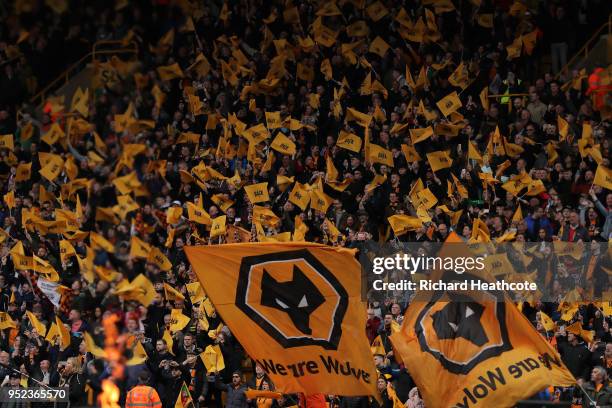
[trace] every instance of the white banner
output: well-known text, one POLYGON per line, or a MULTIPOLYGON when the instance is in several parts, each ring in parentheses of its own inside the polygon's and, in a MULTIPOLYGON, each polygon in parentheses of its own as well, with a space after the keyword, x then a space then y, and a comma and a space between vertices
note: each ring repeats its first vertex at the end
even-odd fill
POLYGON ((61 294, 58 291, 59 284, 39 277, 37 284, 39 288, 49 299, 54 306, 59 307, 61 298, 61 294))

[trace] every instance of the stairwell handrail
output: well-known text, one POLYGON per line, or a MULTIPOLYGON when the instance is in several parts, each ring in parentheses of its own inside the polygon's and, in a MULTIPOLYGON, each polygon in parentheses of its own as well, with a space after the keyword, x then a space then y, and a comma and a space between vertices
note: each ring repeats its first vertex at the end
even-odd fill
POLYGON ((586 58, 590 51, 590 47, 594 41, 598 39, 598 38, 607 27, 608 31, 608 35, 612 35, 612 14, 609 14, 608 21, 598 28, 594 34, 590 37, 580 49, 561 69, 556 75, 555 78, 558 80, 563 73, 568 74, 569 72, 569 68, 580 58, 586 58))
POLYGON ((128 53, 138 54, 138 46, 136 42, 132 41, 126 44, 129 46, 132 45, 132 47, 125 47, 125 43, 121 40, 99 40, 92 46, 92 50, 70 66, 59 75, 36 94, 30 98, 30 103, 36 106, 42 103, 49 92, 52 89, 59 83, 63 81, 62 85, 68 82, 72 75, 71 75, 77 68, 81 67, 84 62, 91 58, 93 62, 98 55, 106 55, 128 53), (104 50, 98 50, 99 45, 111 45, 109 44, 121 45, 123 48, 104 50))

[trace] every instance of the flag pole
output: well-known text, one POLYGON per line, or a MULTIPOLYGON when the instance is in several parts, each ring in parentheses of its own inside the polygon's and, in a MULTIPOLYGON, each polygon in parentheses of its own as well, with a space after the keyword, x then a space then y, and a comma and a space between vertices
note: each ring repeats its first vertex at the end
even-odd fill
POLYGON ((585 396, 587 397, 590 402, 590 404, 588 405, 595 407, 597 406, 595 401, 588 395, 586 391, 582 386, 580 383, 576 382, 576 383, 585 396))

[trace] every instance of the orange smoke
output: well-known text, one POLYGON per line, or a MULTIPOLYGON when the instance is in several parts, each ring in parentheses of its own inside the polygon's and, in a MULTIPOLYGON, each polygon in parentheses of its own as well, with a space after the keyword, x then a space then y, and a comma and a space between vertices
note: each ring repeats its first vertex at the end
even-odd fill
POLYGON ((116 383, 124 377, 124 357, 123 352, 125 348, 125 336, 120 335, 116 324, 119 320, 118 316, 113 314, 103 319, 103 325, 105 334, 104 349, 107 362, 111 370, 111 377, 102 382, 102 391, 99 397, 99 403, 102 408, 120 408, 119 402, 120 396, 120 391, 116 383))

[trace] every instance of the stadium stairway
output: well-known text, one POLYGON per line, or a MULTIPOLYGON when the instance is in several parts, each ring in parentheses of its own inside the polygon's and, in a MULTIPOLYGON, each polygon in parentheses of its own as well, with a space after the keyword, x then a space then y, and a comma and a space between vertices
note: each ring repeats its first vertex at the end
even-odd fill
POLYGON ((578 70, 585 69, 587 74, 593 71, 597 64, 601 64, 606 67, 612 64, 612 14, 610 14, 607 22, 601 26, 572 58, 568 62, 557 75, 558 78, 562 76, 566 78, 570 76, 573 70, 578 70))
POLYGON ((72 97, 78 88, 85 89, 91 87, 96 69, 96 62, 103 62, 115 56, 138 55, 138 47, 135 42, 125 43, 122 41, 98 41, 93 46, 91 51, 73 64, 30 99, 30 105, 33 109, 33 114, 40 119, 44 105, 49 97, 63 97, 65 106, 69 108, 72 97))

